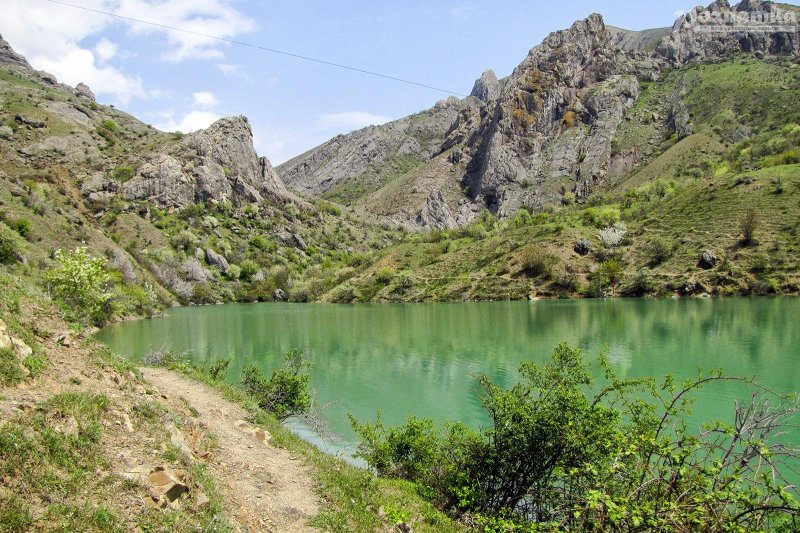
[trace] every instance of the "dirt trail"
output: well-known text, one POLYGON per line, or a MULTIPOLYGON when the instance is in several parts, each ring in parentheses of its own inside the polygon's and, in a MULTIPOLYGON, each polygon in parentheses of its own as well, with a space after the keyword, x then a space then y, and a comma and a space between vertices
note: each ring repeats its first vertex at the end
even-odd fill
POLYGON ((236 424, 248 415, 241 407, 225 399, 210 387, 165 369, 142 368, 143 377, 168 398, 175 396, 184 398, 198 413, 198 418, 216 438, 218 446, 208 467, 217 481, 225 499, 224 508, 241 532, 263 531, 286 532, 317 531, 306 524, 317 513, 319 508, 318 499, 314 492, 314 482, 310 471, 301 460, 287 451, 259 441, 236 424))

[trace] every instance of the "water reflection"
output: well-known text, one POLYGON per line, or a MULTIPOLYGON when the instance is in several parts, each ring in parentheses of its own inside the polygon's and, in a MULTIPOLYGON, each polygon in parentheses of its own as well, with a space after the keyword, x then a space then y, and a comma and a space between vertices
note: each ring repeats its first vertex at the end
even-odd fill
MULTIPOLYGON (((362 419, 371 419, 379 409, 389 423, 401 423, 408 414, 422 414, 439 420, 458 419, 477 426, 485 422, 472 376, 483 372, 503 386, 514 384, 521 361, 544 361, 555 345, 567 340, 593 359, 603 350, 614 368, 624 377, 675 375, 679 378, 693 377, 699 369, 724 368, 727 374, 758 378, 761 382, 783 392, 796 391, 800 380, 800 329, 797 322, 800 300, 792 298, 768 299, 559 301, 390 305, 328 305, 250 304, 172 309, 168 318, 115 325, 100 332, 98 337, 118 353, 135 358, 162 346, 189 353, 198 361, 235 354, 229 375, 236 380, 243 365, 254 363, 268 371, 280 363, 280 354, 295 347, 307 351, 314 364, 312 381, 321 402, 336 402, 325 412, 333 430, 348 439, 353 438, 345 415, 350 412, 362 419)), ((717 417, 732 410, 732 399, 741 393, 733 385, 720 385, 706 391, 694 411, 697 421, 717 417)))

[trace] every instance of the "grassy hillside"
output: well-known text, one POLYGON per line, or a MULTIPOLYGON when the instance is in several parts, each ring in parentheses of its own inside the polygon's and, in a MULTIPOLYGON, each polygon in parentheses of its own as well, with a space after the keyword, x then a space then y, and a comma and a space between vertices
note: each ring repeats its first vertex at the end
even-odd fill
POLYGON ((661 80, 644 84, 641 96, 629 112, 613 144, 617 155, 634 154, 635 162, 628 171, 616 173, 585 204, 575 205, 571 194, 565 194, 562 204, 532 216, 523 210, 510 220, 496 220, 487 213, 478 224, 456 230, 409 236, 403 243, 377 252, 368 268, 324 297, 333 301, 414 301, 627 295, 712 294, 720 295, 797 293, 800 288, 798 261, 800 214, 800 98, 800 68, 794 64, 772 64, 751 60, 740 60, 697 66, 668 72, 661 80), (681 139, 665 124, 667 101, 676 93, 687 108, 693 133, 681 139), (622 242, 614 246, 604 245, 599 232, 620 221, 625 227, 622 242), (752 210, 754 235, 746 239, 741 225, 752 210), (578 254, 575 244, 585 238, 590 252, 578 254), (713 265, 701 265, 702 254, 708 250, 714 258, 713 265))
POLYGON ((42 287, 48 271, 56 266, 55 251, 85 246, 91 256, 105 258, 112 274, 111 293, 103 320, 154 314, 172 302, 189 303, 270 300, 284 295, 298 301, 312 300, 349 275, 367 252, 386 246, 398 238, 397 234, 321 200, 312 205, 290 205, 211 203, 166 210, 144 201, 125 201, 121 195, 93 197, 91 184, 100 181, 121 184, 130 179, 149 154, 167 150, 183 136, 160 132, 117 110, 75 96, 61 87, 48 86, 32 76, 0 70, 0 206, 0 231, 9 245, 5 269, 42 287), (212 249, 224 257, 231 268, 223 269, 206 261, 206 249, 212 249))

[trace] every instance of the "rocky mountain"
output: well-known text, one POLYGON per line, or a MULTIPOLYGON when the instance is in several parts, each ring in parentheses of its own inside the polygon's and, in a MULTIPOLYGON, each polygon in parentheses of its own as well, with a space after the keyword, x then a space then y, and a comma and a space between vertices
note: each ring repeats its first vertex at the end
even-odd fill
POLYGON ((59 83, 54 76, 36 70, 4 40, 0 39, 0 243, 8 244, 10 265, 28 266, 22 275, 41 281, 58 251, 86 245, 93 256, 105 257, 123 282, 107 311, 114 316, 149 314, 163 304, 285 298, 306 300, 333 287, 340 272, 366 252, 388 245, 397 235, 372 222, 351 215, 326 202, 308 202, 286 188, 267 158, 255 153, 251 125, 245 116, 223 118, 204 130, 188 134, 162 132, 113 107, 98 104, 87 85, 72 87, 59 83))
POLYGON ((120 187, 121 194, 128 200, 144 200, 168 207, 182 208, 188 205, 211 201, 218 202, 231 201, 237 204, 255 203, 260 205, 266 200, 281 204, 291 203, 304 204, 294 195, 288 192, 267 158, 258 156, 253 146, 253 137, 248 118, 239 116, 219 120, 206 129, 188 135, 163 153, 152 153, 138 168, 135 176, 120 187))
POLYGON ((418 228, 464 225, 475 219, 484 208, 504 218, 523 208, 533 212, 560 203, 567 194, 581 201, 644 162, 642 149, 619 153, 613 149, 621 126, 627 121, 659 122, 665 132, 684 137, 693 133, 680 90, 666 96, 662 111, 643 118, 631 115, 641 94, 641 85, 659 78, 663 72, 697 63, 719 61, 744 55, 764 60, 797 59, 800 49, 797 14, 789 7, 756 0, 745 0, 733 7, 725 0, 718 0, 706 8, 698 7, 676 20, 674 27, 633 32, 606 26, 600 15, 593 15, 565 30, 552 33, 505 79, 500 80, 489 70, 478 79, 470 96, 463 100, 451 99, 417 115, 336 138, 278 167, 278 171, 291 190, 341 201, 378 215, 385 215, 418 228))

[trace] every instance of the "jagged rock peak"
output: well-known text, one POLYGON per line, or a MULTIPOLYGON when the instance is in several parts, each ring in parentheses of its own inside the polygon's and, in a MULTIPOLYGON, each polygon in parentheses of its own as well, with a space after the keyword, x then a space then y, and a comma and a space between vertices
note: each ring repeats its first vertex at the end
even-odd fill
POLYGON ((4 63, 28 70, 32 70, 31 66, 26 59, 26 58, 14 51, 8 42, 3 39, 2 35, 0 35, 0 63, 4 63))
POLYGON ((165 152, 153 155, 138 169, 137 175, 123 186, 123 194, 130 199, 146 199, 166 206, 182 207, 191 203, 210 201, 230 201, 236 204, 247 203, 261 203, 266 199, 279 203, 303 203, 287 190, 267 159, 258 156, 254 147, 252 129, 247 118, 243 116, 221 118, 206 129, 190 134, 165 152))
POLYGON ((697 7, 677 19, 670 34, 657 47, 656 54, 676 66, 690 62, 724 58, 738 54, 752 54, 758 57, 769 55, 800 55, 800 27, 796 14, 773 3, 760 0, 744 0, 732 8, 727 0, 718 0, 706 7, 697 7))
POLYGON ((488 69, 476 80, 470 95, 484 102, 488 102, 496 100, 500 93, 500 84, 493 70, 488 69))

